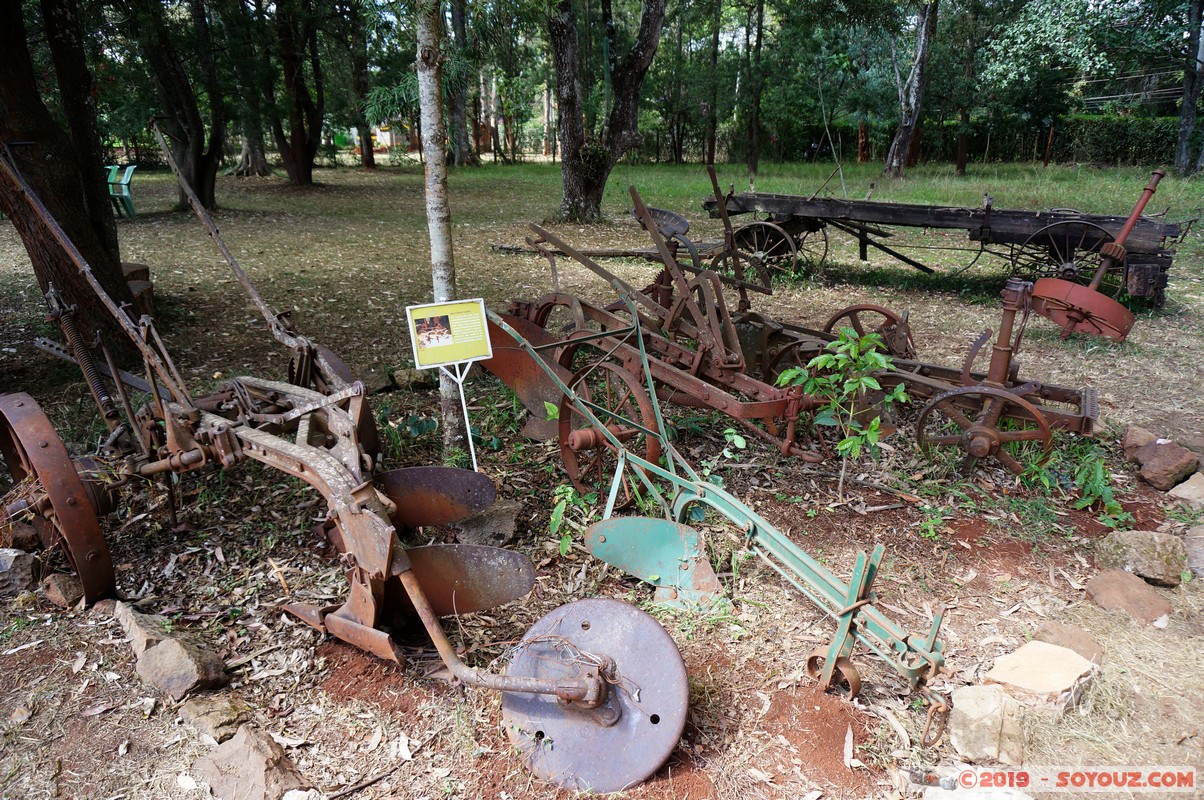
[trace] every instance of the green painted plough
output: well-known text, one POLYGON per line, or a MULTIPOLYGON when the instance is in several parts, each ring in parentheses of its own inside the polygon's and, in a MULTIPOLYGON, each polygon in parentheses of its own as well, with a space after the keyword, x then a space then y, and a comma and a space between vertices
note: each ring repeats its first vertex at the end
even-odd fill
POLYGON ((738 498, 700 476, 678 452, 669 439, 658 402, 635 299, 618 281, 614 282, 631 321, 629 328, 573 338, 578 343, 605 337, 639 350, 644 388, 629 380, 611 380, 617 375, 629 375, 607 360, 596 361, 569 377, 548 358, 559 342, 533 343, 511 324, 512 319, 489 313, 490 321, 516 343, 494 341, 494 350, 517 347, 542 369, 563 395, 559 423, 575 428, 561 440, 582 458, 610 475, 603 520, 586 530, 586 546, 593 555, 655 586, 657 601, 700 607, 724 601, 721 586, 708 558, 704 536, 686 524, 693 508, 704 505, 732 522, 744 534, 746 546, 837 622, 830 643, 813 651, 806 660, 807 672, 825 688, 837 688, 851 697, 859 692, 862 680, 850 657, 858 642, 884 660, 931 703, 922 742, 929 747, 941 738, 950 702, 927 686, 943 667, 942 645, 937 639, 944 612, 938 610, 926 635, 912 634, 895 623, 878 608, 872 587, 884 553, 882 544, 857 556, 851 581, 846 584, 738 498), (662 509, 664 517, 611 516, 635 492, 662 509), (650 406, 652 415, 635 413, 650 406), (646 457, 649 452, 660 453, 660 459, 646 457), (654 419, 655 429, 641 422, 654 419))

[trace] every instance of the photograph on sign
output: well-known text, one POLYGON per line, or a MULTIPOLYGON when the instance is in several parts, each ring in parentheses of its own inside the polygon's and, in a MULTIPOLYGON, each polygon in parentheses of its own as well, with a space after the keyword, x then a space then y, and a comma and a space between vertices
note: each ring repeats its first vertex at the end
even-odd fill
POLYGON ((415 365, 421 369, 492 358, 492 352, 487 330, 485 310, 483 300, 475 299, 411 306, 406 309, 409 331, 413 347, 415 365))

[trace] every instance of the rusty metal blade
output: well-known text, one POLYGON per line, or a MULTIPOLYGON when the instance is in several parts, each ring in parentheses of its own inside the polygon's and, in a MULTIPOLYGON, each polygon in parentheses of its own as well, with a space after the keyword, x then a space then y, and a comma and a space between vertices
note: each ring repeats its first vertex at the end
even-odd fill
POLYGON ((1035 283, 1032 292, 1032 307, 1035 312, 1049 319, 1064 329, 1064 336, 1070 333, 1084 333, 1102 336, 1122 343, 1135 323, 1135 316, 1120 303, 1092 289, 1073 282, 1055 278, 1042 278, 1035 283))
POLYGON ((502 697, 504 728, 528 769, 535 775, 573 791, 606 793, 630 789, 657 771, 678 744, 688 709, 688 685, 684 664, 673 640, 649 614, 614 599, 590 598, 559 607, 535 624, 525 636, 507 670, 508 675, 572 680, 583 664, 609 659, 615 664, 606 703, 611 719, 550 696, 509 692, 502 697))
MULTIPOLYGON (((493 349, 493 357, 480 363, 513 390, 531 414, 523 432, 525 436, 542 441, 554 438, 557 432, 556 420, 549 420, 545 403, 559 404, 562 394, 546 373, 545 368, 536 362, 498 326, 489 320, 489 334, 493 349)), ((557 344, 560 340, 531 321, 510 315, 500 315, 505 322, 516 330, 535 347, 557 344)), ((545 360, 550 368, 567 384, 571 379, 571 373, 551 360, 551 350, 545 360)))
POLYGON ((341 640, 375 655, 380 658, 402 664, 404 660, 401 650, 388 633, 381 630, 365 626, 347 617, 341 616, 340 611, 325 615, 323 623, 330 634, 341 640))
POLYGON ((415 528, 428 525, 444 525, 464 519, 491 506, 496 498, 496 490, 492 481, 485 475, 467 470, 449 467, 410 467, 379 473, 373 477, 376 486, 396 504, 397 509, 390 519, 397 528, 415 528))
MULTIPOLYGON (((406 550, 413 572, 437 616, 471 613, 490 609, 526 596, 534 586, 535 572, 532 563, 522 554, 500 548, 477 545, 454 544, 425 546, 406 550)), ((396 581, 390 581, 386 588, 386 600, 391 612, 414 617, 408 597, 396 581)))
POLYGON ((662 519, 642 517, 614 517, 594 524, 585 531, 585 546, 594 556, 657 587, 656 600, 673 605, 707 605, 722 597, 722 587, 707 557, 706 546, 699 532, 688 526, 662 519))

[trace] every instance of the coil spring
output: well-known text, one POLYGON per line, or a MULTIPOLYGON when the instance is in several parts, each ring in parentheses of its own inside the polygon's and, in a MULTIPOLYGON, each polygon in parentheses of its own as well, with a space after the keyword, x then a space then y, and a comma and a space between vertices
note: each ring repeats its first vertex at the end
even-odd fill
POLYGON ((77 363, 84 375, 85 379, 98 403, 105 418, 114 419, 118 417, 117 408, 104 383, 93 357, 75 323, 74 312, 67 311, 59 315, 58 322, 72 350, 77 363))

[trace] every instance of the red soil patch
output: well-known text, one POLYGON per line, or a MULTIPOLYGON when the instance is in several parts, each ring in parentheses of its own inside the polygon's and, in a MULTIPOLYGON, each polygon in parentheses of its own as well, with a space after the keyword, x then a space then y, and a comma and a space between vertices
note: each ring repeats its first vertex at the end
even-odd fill
POLYGON ((811 688, 774 694, 768 711, 760 724, 761 729, 772 735, 782 735, 798 752, 798 756, 803 762, 802 771, 810 780, 823 785, 852 790, 861 796, 870 796, 876 777, 874 772, 861 769, 852 770, 844 764, 844 746, 848 730, 853 730, 854 757, 858 757, 856 747, 870 740, 870 726, 864 714, 851 704, 835 696, 811 688))
POLYGON ((320 687, 333 699, 340 702, 356 700, 402 716, 416 712, 433 696, 429 690, 414 683, 402 666, 380 659, 341 642, 331 641, 319 645, 316 654, 327 659, 329 670, 320 687))

